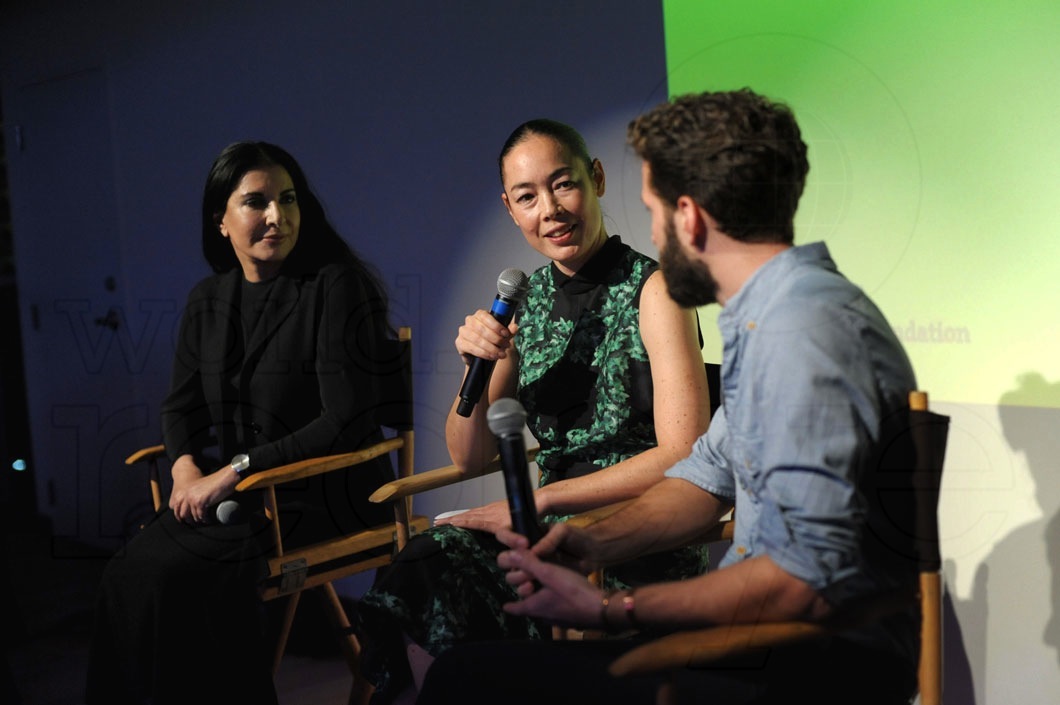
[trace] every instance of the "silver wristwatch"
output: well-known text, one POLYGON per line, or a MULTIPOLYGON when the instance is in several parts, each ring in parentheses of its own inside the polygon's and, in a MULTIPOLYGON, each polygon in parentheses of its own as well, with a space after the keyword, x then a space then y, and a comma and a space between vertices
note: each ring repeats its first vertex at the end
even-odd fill
POLYGON ((244 453, 233 456, 230 465, 234 472, 241 478, 245 477, 245 472, 250 468, 250 460, 248 455, 244 453))

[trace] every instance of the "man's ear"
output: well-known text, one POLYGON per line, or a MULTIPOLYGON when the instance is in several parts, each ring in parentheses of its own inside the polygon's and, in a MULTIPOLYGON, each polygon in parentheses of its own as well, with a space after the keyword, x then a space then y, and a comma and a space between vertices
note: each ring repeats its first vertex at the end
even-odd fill
POLYGON ((682 195, 677 200, 674 213, 675 227, 679 240, 697 252, 703 252, 706 247, 709 226, 706 214, 690 196, 682 195))

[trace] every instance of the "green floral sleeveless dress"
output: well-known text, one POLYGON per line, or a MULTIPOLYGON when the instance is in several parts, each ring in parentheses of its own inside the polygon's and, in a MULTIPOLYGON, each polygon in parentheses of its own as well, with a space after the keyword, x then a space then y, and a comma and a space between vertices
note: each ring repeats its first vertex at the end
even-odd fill
MULTIPOLYGON (((639 300, 643 285, 658 263, 625 245, 614 235, 574 277, 567 277, 553 263, 537 270, 530 277, 527 298, 516 317, 520 327, 516 340, 519 353, 518 396, 528 414, 528 426, 541 447, 538 457, 542 485, 608 467, 655 446, 651 370, 639 330, 639 300)), ((380 569, 374 585, 357 605, 357 630, 364 646, 363 673, 377 687, 373 703, 388 702, 410 681, 402 633, 435 655, 461 642, 506 638, 539 639, 549 627, 504 613, 500 605, 518 599, 495 560, 502 546, 489 534, 443 525, 413 538, 391 566, 380 569)), ((606 581, 614 588, 703 574, 708 564, 707 548, 700 546, 649 556, 605 571, 606 581)), ((565 517, 547 516, 544 521, 562 521, 565 517)))

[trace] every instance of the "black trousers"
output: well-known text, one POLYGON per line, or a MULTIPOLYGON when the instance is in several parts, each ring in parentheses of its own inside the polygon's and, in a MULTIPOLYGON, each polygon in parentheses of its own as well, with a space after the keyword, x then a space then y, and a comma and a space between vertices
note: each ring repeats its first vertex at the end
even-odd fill
POLYGON ((85 694, 88 705, 166 705, 191 702, 227 704, 249 702, 275 705, 277 699, 270 671, 269 649, 265 643, 262 604, 256 590, 266 559, 249 523, 195 527, 179 523, 168 509, 153 520, 107 564, 99 587, 85 694))
POLYGON ((808 702, 817 705, 907 705, 915 692, 915 668, 894 655, 875 651, 838 639, 778 648, 706 667, 680 669, 671 674, 615 679, 606 671, 611 661, 640 641, 632 640, 547 642, 488 642, 458 646, 440 656, 429 670, 417 705, 435 705, 458 702, 462 705, 490 704, 521 705, 562 704, 655 705, 658 688, 665 682, 671 682, 679 703, 701 703, 713 705, 740 705, 808 702))

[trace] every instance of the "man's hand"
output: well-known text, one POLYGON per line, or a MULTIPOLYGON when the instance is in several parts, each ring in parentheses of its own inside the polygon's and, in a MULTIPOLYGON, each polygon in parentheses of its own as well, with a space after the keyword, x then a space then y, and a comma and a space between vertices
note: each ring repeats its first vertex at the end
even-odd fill
POLYGON ((602 593, 587 580, 584 574, 557 564, 543 561, 529 549, 525 537, 506 530, 498 534, 498 538, 512 548, 499 554, 498 565, 508 571, 506 578, 522 599, 516 602, 507 603, 502 607, 506 612, 513 615, 539 618, 561 626, 600 627, 600 610, 602 593))

